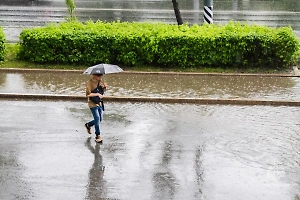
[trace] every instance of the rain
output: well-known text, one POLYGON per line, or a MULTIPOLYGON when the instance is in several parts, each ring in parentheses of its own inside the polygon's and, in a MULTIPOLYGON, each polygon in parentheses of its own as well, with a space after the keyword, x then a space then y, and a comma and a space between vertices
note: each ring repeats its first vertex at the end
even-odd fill
MULTIPOLYGON (((25 99, 19 98, 2 98, 0 102, 0 199, 76 199, 145 199, 236 200, 245 199, 300 200, 300 163, 299 106, 225 105, 190 104, 184 103, 107 102, 101 125, 103 144, 95 143, 93 136, 88 135, 83 125, 90 119, 90 112, 85 101, 25 99)), ((109 87, 105 96, 126 97, 149 97, 231 99, 300 101, 300 80, 298 76, 241 75, 186 75, 120 73, 103 76, 109 87)), ((300 2, 296 0, 263 1, 257 0, 214 0, 214 23, 226 23, 230 20, 244 21, 276 27, 290 25, 297 36, 300 36, 300 2)), ((72 95, 84 96, 85 84, 89 77, 80 71, 63 72, 8 70, 0 70, 0 93, 21 94, 72 95)), ((176 23, 171 1, 163 0, 128 1, 76 0, 78 20, 85 21, 89 19, 107 21, 163 21, 167 23, 176 23)), ((41 26, 48 22, 63 22, 67 14, 64 0, 31 0, 27 1, 11 0, 0 0, 0 25, 4 27, 8 42, 18 42, 18 36, 23 28, 41 26)), ((184 22, 203 24, 203 1, 187 0, 178 2, 184 22)))

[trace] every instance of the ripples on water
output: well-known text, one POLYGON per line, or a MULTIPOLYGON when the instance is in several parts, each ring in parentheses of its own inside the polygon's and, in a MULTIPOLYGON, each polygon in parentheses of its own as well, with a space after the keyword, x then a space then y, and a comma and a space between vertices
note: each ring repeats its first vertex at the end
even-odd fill
POLYGON ((300 138, 299 132, 300 124, 296 120, 300 115, 295 112, 295 108, 272 107, 257 107, 249 107, 237 108, 239 107, 225 108, 231 113, 220 113, 220 117, 227 126, 217 137, 212 139, 211 143, 217 148, 225 152, 230 154, 245 164, 277 171, 286 170, 296 173, 299 169, 300 151, 299 152, 300 138), (284 121, 280 120, 288 116, 289 120, 284 121), (232 117, 230 116, 236 114, 239 114, 232 117))
MULTIPOLYGON (((300 95, 299 91, 300 85, 300 79, 297 77, 271 77, 249 76, 191 76, 144 74, 113 74, 111 75, 105 75, 104 78, 108 85, 107 96, 133 96, 156 97, 172 97, 195 98, 241 98, 279 100, 277 99, 290 100, 300 100, 300 95)), ((90 76, 77 73, 6 73, 0 72, 0 92, 11 93, 25 93, 48 94, 79 95, 85 95, 85 85, 90 76)))
MULTIPOLYGON (((79 195, 91 195, 86 193, 90 190, 101 188, 97 193, 111 199, 119 198, 126 199, 142 199, 146 197, 168 199, 205 199, 209 200, 222 199, 238 200, 243 199, 262 199, 295 200, 300 193, 300 153, 299 148, 300 144, 299 123, 300 115, 298 107, 270 106, 235 106, 213 105, 173 104, 149 103, 119 103, 107 102, 104 114, 104 120, 101 126, 105 140, 100 151, 105 171, 101 180, 88 177, 98 166, 92 165, 94 157, 84 145, 88 137, 83 127, 84 121, 92 117, 85 102, 5 101, 0 101, 3 111, 1 128, 7 131, 2 133, 5 137, 4 147, 11 145, 16 145, 11 133, 18 136, 23 141, 20 147, 8 152, 17 157, 13 166, 19 166, 13 169, 21 173, 12 177, 19 178, 12 182, 20 180, 28 187, 22 187, 20 191, 28 191, 35 197, 43 196, 52 191, 58 191, 57 196, 70 195, 70 190, 64 190, 57 186, 57 180, 62 185, 67 185, 79 195), (42 126, 35 126, 37 117, 45 119, 50 127, 59 125, 46 131, 42 126), (70 166, 76 169, 76 180, 71 186, 69 181, 74 177, 74 172, 70 172, 70 166), (15 120, 11 120, 17 113, 20 127, 14 127, 15 120), (55 161, 41 158, 50 154, 55 156, 55 161), (41 190, 40 182, 46 182, 48 190, 41 190), (100 184, 96 186, 86 185, 88 181, 100 184), (42 147, 43 151, 34 151, 42 147), (43 163, 49 163, 52 169, 43 163), (45 175, 44 171, 51 172, 45 175), (58 149, 57 144, 61 145, 58 149)), ((6 152, 7 158, 3 156, 4 164, 11 158, 6 152)), ((6 181, 4 187, 10 183, 6 181)))
MULTIPOLYGON (((162 138, 169 134, 173 137, 181 137, 192 146, 202 144, 209 150, 220 150, 226 155, 237 159, 247 165, 273 170, 287 170, 294 173, 299 172, 300 168, 300 136, 299 132, 300 124, 299 120, 300 116, 299 110, 295 107, 285 107, 281 106, 277 107, 261 106, 213 106, 182 104, 136 103, 119 104, 114 103, 109 103, 109 112, 115 112, 120 114, 126 116, 129 121, 147 121, 150 126, 156 124, 164 130, 158 130, 162 132, 162 138)), ((146 129, 153 132, 152 128, 146 129)), ((153 127, 154 131, 157 128, 153 127)))
MULTIPOLYGON (((272 183, 273 179, 279 180, 280 184, 285 182, 290 183, 290 194, 299 193, 300 183, 300 158, 299 109, 295 107, 244 106, 215 106, 180 104, 136 103, 117 104, 119 103, 110 103, 107 105, 108 111, 107 116, 112 113, 124 115, 131 123, 124 129, 126 137, 130 140, 134 137, 143 144, 149 142, 149 146, 135 147, 135 151, 141 151, 141 158, 146 166, 152 164, 165 157, 165 163, 172 172, 181 167, 185 167, 185 171, 181 171, 181 175, 186 174, 187 178, 191 174, 186 171, 196 171, 202 185, 213 176, 211 169, 222 168, 233 168, 237 165, 241 165, 242 169, 234 173, 239 174, 241 170, 249 174, 253 173, 257 169, 261 173, 270 173, 269 177, 262 177, 263 181, 272 183), (155 151, 161 152, 161 158, 154 152, 155 151), (154 137, 158 142, 151 143, 154 137), (150 155, 153 156, 151 160, 150 155)), ((240 181, 230 176, 228 183, 234 182, 241 183, 242 180, 246 181, 248 179, 242 176, 240 181)), ((172 175, 175 183, 181 183, 183 180, 173 173, 172 175)))

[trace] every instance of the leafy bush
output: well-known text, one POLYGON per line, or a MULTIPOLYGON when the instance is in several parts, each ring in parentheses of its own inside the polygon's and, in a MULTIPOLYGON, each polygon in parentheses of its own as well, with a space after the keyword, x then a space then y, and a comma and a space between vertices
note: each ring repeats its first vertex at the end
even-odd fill
POLYGON ((291 28, 282 28, 276 29, 263 26, 249 25, 244 25, 232 22, 224 26, 214 25, 207 25, 201 26, 195 25, 191 27, 186 31, 178 29, 159 36, 158 49, 159 64, 170 66, 176 66, 193 67, 202 66, 249 67, 286 67, 293 62, 298 55, 299 47, 299 41, 295 36, 291 28))
POLYGON ((18 54, 20 59, 43 63, 76 63, 89 65, 99 63, 113 63, 123 65, 135 66, 146 65, 174 66, 180 68, 209 66, 224 67, 259 67, 282 68, 287 67, 296 60, 299 54, 299 41, 295 36, 290 27, 276 28, 230 22, 226 25, 205 25, 201 26, 197 25, 190 26, 187 24, 181 26, 158 23, 142 23, 116 22, 108 23, 87 21, 86 23, 74 22, 62 23, 58 25, 50 24, 42 28, 25 29, 21 32, 20 39, 20 50, 18 54))
POLYGON ((0 61, 3 61, 4 60, 5 48, 5 41, 6 41, 4 32, 2 27, 0 27, 0 61))

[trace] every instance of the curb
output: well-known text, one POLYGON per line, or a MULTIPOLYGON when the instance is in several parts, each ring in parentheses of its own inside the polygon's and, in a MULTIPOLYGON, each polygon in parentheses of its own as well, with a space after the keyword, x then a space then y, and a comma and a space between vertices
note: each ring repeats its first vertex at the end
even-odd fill
MULTIPOLYGON (((106 96, 104 101, 111 102, 146 102, 169 103, 177 103, 200 104, 209 104, 232 105, 253 105, 274 106, 300 106, 300 101, 275 100, 262 100, 240 99, 214 99, 192 98, 175 98, 153 97, 126 97, 106 96)), ((62 101, 60 100, 69 101, 79 101, 86 102, 87 100, 86 96, 70 95, 60 95, 38 94, 22 94, 4 93, 0 93, 0 99, 9 100, 41 100, 62 101)))

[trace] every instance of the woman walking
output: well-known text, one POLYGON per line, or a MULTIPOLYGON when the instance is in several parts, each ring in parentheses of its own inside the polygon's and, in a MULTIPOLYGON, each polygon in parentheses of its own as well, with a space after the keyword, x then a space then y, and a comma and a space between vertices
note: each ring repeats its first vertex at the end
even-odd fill
POLYGON ((93 127, 94 125, 95 131, 95 136, 96 134, 95 141, 98 143, 102 143, 101 133, 100 128, 100 123, 102 120, 102 113, 104 109, 103 100, 102 102, 104 92, 105 92, 107 87, 106 83, 102 80, 103 74, 93 74, 91 79, 87 82, 86 87, 86 97, 88 97, 88 105, 91 111, 94 119, 84 125, 89 135, 90 133, 91 135, 91 127, 93 127))

